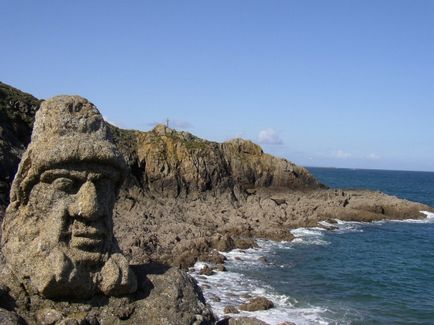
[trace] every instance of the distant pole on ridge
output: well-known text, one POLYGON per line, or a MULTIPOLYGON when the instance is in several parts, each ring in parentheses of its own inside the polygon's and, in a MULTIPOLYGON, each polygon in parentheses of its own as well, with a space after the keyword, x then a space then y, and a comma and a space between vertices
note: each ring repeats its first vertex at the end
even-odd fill
POLYGON ((167 117, 166 121, 166 125, 169 129, 169 120, 167 117))

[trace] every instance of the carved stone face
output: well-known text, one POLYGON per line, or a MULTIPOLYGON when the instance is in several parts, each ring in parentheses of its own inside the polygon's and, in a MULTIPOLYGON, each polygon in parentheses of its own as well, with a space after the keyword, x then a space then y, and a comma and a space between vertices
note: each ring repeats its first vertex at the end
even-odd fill
POLYGON ((116 185, 119 181, 120 173, 110 166, 83 163, 81 164, 66 165, 44 171, 40 177, 40 182, 34 185, 30 193, 28 204, 28 213, 35 214, 40 214, 40 210, 44 212, 39 221, 41 225, 41 249, 52 249, 58 245, 60 250, 75 263, 85 263, 91 265, 96 265, 102 262, 109 251, 112 241, 112 210, 115 198, 116 185), (48 212, 47 207, 52 207, 48 212))
POLYGON ((101 293, 110 296, 124 295, 135 291, 137 287, 135 275, 131 270, 126 259, 120 252, 113 238, 112 211, 123 173, 126 169, 125 162, 112 141, 110 133, 101 115, 93 104, 78 96, 59 96, 44 102, 37 113, 31 141, 21 161, 11 189, 11 202, 7 210, 3 224, 2 249, 8 268, 28 291, 53 299, 68 297, 83 299, 101 293))

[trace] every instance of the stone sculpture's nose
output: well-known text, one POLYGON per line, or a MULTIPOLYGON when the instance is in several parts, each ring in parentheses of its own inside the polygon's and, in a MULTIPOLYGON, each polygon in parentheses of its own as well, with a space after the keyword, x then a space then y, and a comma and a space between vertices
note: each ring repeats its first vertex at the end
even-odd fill
POLYGON ((77 194, 77 198, 75 204, 76 209, 75 213, 81 217, 87 219, 91 220, 95 220, 102 216, 101 210, 102 211, 98 198, 97 190, 94 183, 90 181, 86 181, 81 187, 77 194))

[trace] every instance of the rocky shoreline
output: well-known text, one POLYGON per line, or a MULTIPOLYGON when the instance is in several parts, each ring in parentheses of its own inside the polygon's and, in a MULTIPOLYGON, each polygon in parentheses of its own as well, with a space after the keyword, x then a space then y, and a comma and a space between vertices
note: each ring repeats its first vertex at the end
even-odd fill
POLYGON ((164 204, 158 200, 146 200, 134 197, 130 193, 129 200, 119 201, 115 209, 115 232, 122 250, 136 263, 151 261, 187 268, 199 260, 210 260, 209 253, 214 249, 221 251, 228 251, 235 248, 248 248, 255 244, 252 239, 259 238, 280 241, 288 241, 294 239, 289 230, 296 228, 322 226, 319 222, 337 218, 346 221, 371 221, 387 219, 416 219, 425 217, 420 211, 433 211, 429 206, 404 200, 377 192, 350 190, 321 189, 304 191, 289 191, 256 189, 254 193, 246 194, 234 202, 229 194, 218 197, 213 196, 192 201, 177 199, 165 199, 164 204))
POLYGON ((250 278, 249 274, 254 270, 261 272, 258 270, 278 269, 283 266, 276 265, 269 260, 269 254, 275 250, 282 250, 293 249, 303 244, 324 246, 330 244, 320 239, 325 234, 353 232, 359 233, 359 227, 367 227, 370 223, 381 224, 387 221, 405 221, 411 224, 415 222, 426 223, 432 223, 434 213, 426 211, 421 211, 425 218, 397 220, 384 219, 368 221, 344 221, 337 219, 331 219, 321 222, 314 227, 303 227, 292 229, 296 240, 278 242, 270 240, 259 240, 251 247, 247 249, 238 248, 228 252, 219 252, 215 250, 210 255, 214 257, 202 262, 197 262, 193 267, 189 268, 189 273, 197 280, 213 310, 224 325, 232 319, 241 319, 247 323, 252 320, 252 324, 268 325, 272 324, 281 325, 289 325, 298 324, 297 319, 304 323, 305 317, 309 319, 319 317, 322 308, 314 308, 308 311, 298 308, 292 309, 287 306, 295 302, 290 298, 277 293, 271 288, 260 284, 257 277, 250 278), (292 322, 283 320, 290 318, 292 322), (230 272, 226 276, 225 272, 230 272), (273 301, 277 302, 276 306, 273 301))
MULTIPOLYGON (((107 125, 108 132, 102 140, 117 148, 126 164, 124 180, 118 192, 114 205, 112 221, 115 247, 126 259, 137 278, 138 288, 136 293, 115 297, 96 296, 89 300, 53 300, 42 298, 40 294, 23 289, 23 284, 15 281, 0 254, 0 271, 3 284, 0 288, 0 322, 7 324, 27 323, 32 324, 213 324, 215 319, 195 281, 184 272, 198 261, 212 262, 218 270, 224 271, 224 256, 218 252, 227 252, 236 248, 247 249, 254 246, 257 238, 278 241, 291 241, 294 237, 289 230, 300 227, 332 227, 333 219, 368 222, 377 220, 423 218, 421 211, 434 211, 431 207, 380 193, 368 191, 328 189, 317 181, 307 170, 288 161, 264 153, 260 147, 249 141, 237 139, 222 143, 211 142, 160 125, 148 132, 121 129, 107 125)), ((0 83, 1 140, 0 145, 0 222, 3 217, 13 176, 17 170, 19 160, 29 142, 35 112, 39 109, 41 101, 12 87, 0 83)), ((91 150, 83 150, 87 163, 107 159, 89 143, 91 150)), ((255 319, 231 319, 222 320, 219 324, 263 324, 255 319)), ((256 299, 243 309, 272 308, 266 300, 256 299)), ((83 99, 73 97, 80 103, 77 109, 90 104, 83 99)), ((96 124, 91 122, 85 131, 92 135, 96 124)), ((64 166, 70 167, 67 157, 61 161, 64 166)), ((203 269, 204 274, 212 274, 213 269, 203 269)), ((61 105, 66 99, 62 97, 60 104, 54 100, 54 105, 61 105)), ((106 123, 98 124, 105 131, 106 123)), ((40 155, 42 160, 50 158, 40 155)), ((24 189, 16 188, 17 193, 24 189)), ((40 139, 39 133, 34 139, 40 139)))

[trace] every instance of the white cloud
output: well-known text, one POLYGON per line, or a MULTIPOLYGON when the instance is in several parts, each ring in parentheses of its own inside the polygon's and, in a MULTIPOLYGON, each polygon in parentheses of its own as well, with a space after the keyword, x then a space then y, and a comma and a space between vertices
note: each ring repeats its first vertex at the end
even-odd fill
POLYGON ((351 153, 346 152, 340 149, 336 151, 334 155, 337 158, 342 159, 346 159, 351 157, 352 156, 351 153))
POLYGON ((147 123, 147 125, 153 127, 159 124, 166 124, 168 123, 170 128, 177 129, 189 129, 193 128, 193 126, 190 122, 186 121, 179 120, 175 119, 168 119, 168 121, 166 120, 158 122, 155 122, 147 123))
POLYGON ((370 153, 367 157, 367 159, 372 160, 379 160, 380 158, 380 156, 374 153, 370 153))
POLYGON ((275 130, 271 128, 266 128, 268 129, 261 130, 258 135, 259 143, 264 144, 278 145, 282 145, 283 141, 275 130))

